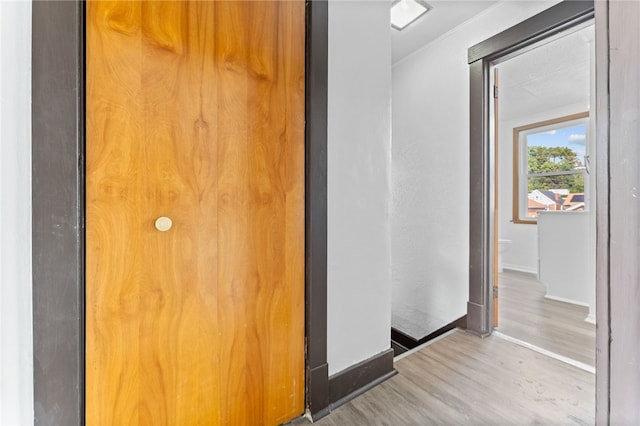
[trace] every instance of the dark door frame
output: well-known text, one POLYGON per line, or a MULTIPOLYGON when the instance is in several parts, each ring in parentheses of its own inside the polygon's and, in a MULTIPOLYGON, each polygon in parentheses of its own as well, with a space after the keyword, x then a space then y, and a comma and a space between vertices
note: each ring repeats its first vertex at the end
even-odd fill
MULTIPOLYGON (((34 378, 35 423, 45 425, 84 425, 84 385, 85 228, 84 223, 85 201, 85 138, 84 1, 33 1, 32 9, 32 175, 34 378)), ((306 62, 306 201, 305 293, 306 373, 306 408, 316 418, 329 410, 329 383, 327 359, 327 119, 327 63, 328 5, 326 1, 307 1, 306 62)))
POLYGON ((470 78, 470 209, 469 300, 467 304, 467 327, 469 331, 482 336, 490 334, 493 330, 493 247, 494 243, 493 238, 494 196, 492 188, 492 177, 494 166, 494 153, 489 132, 490 108, 490 68, 493 63, 565 30, 594 18, 594 0, 566 0, 484 41, 469 48, 468 55, 470 78))
MULTIPOLYGON (((490 68, 493 63, 567 29, 595 18, 596 34, 596 101, 592 107, 596 114, 597 187, 598 195, 595 211, 597 224, 596 259, 596 301, 597 305, 596 354, 596 388, 595 403, 597 424, 608 424, 611 416, 610 406, 612 376, 611 369, 611 327, 612 319, 611 298, 612 280, 617 277, 622 293, 627 286, 620 277, 634 276, 628 270, 634 266, 617 269, 618 274, 614 278, 611 271, 610 221, 613 216, 610 206, 610 158, 609 154, 610 110, 609 87, 610 81, 609 2, 588 0, 566 0, 470 48, 468 54, 470 81, 470 218, 469 296, 467 319, 468 330, 480 336, 490 335, 493 330, 492 270, 493 266, 493 192, 491 188, 494 158, 489 130, 490 108, 490 68)), ((635 418, 637 410, 629 404, 626 418, 635 418)), ((631 244, 624 247, 631 256, 638 250, 630 239, 631 244)), ((621 351, 617 354, 627 362, 628 352, 621 351)), ((630 342, 622 341, 619 346, 627 349, 630 342)), ((620 203, 624 208, 631 209, 629 201, 624 201, 629 204, 620 203)), ((619 386, 615 392, 625 392, 624 386, 619 386)), ((630 312, 622 308, 620 316, 630 312)))

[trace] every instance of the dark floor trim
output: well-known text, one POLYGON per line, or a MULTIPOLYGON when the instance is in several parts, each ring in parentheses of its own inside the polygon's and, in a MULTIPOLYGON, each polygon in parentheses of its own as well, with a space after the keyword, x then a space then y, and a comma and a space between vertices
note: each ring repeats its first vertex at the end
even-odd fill
POLYGON ((403 353, 408 352, 409 348, 403 346, 396 342, 392 340, 391 343, 391 348, 393 349, 394 353, 394 358, 397 357, 403 353))
POLYGON ((466 329, 466 315, 458 319, 437 330, 422 338, 417 340, 410 336, 394 328, 391 329, 391 341, 409 350, 417 347, 451 330, 458 328, 466 329))
POLYGON ((389 349, 366 360, 333 375, 329 379, 331 405, 330 403, 330 411, 346 403, 398 373, 393 369, 393 350, 389 349))

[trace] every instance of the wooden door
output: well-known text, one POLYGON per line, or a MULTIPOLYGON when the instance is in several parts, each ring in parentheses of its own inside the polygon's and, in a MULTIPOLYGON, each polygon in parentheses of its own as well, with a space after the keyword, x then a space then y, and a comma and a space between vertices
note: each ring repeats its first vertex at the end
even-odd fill
POLYGON ((279 424, 303 413, 304 398, 304 100, 305 6, 303 1, 206 1, 200 2, 104 1, 87 3, 86 34, 86 113, 87 131, 86 198, 86 420, 88 425, 246 425, 279 424))

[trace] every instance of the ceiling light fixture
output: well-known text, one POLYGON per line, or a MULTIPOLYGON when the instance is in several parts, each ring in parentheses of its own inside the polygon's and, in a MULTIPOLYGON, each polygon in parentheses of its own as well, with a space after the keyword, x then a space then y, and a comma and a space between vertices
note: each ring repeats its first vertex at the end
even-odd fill
POLYGON ((429 6, 424 2, 417 0, 397 0, 393 2, 391 9, 391 23, 392 27, 400 31, 413 22, 429 10, 429 6))

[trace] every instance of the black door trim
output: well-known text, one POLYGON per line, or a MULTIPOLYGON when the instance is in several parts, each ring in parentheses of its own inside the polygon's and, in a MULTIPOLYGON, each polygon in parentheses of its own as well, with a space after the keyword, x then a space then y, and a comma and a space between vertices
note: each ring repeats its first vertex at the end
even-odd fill
MULTIPOLYGON (((85 236, 84 219, 85 140, 84 1, 54 1, 34 1, 32 6, 32 138, 33 266, 34 387, 35 423, 39 425, 84 425, 84 340, 85 236)), ((326 413, 329 406, 329 387, 326 344, 327 314, 326 281, 327 235, 327 1, 307 1, 306 110, 306 277, 305 281, 307 361, 306 383, 307 409, 316 419, 326 413)))
POLYGON ((32 223, 33 264, 34 407, 35 425, 80 425, 84 423, 84 162, 84 86, 84 8, 81 1, 37 1, 32 3, 32 223))
POLYGON ((307 408, 313 418, 319 418, 329 413, 329 373, 327 359, 327 113, 328 55, 328 1, 307 1, 306 81, 306 271, 306 311, 307 369, 306 378, 307 408))
POLYGON ((468 63, 470 64, 478 60, 489 58, 493 59, 506 56, 512 53, 588 20, 593 19, 594 15, 594 2, 590 0, 566 0, 488 39, 469 48, 468 53, 468 63))

